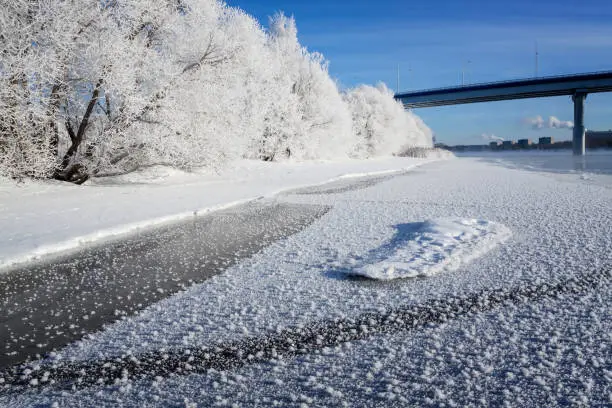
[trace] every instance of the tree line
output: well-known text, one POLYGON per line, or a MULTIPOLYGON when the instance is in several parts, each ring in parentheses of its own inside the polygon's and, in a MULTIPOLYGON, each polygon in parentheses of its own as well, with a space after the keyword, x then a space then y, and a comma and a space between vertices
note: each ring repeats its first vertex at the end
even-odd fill
POLYGON ((282 14, 272 16, 266 29, 244 11, 213 0, 0 0, 0 176, 15 178, 47 178, 82 183, 89 178, 126 173, 155 164, 187 169, 201 166, 220 166, 232 159, 245 158, 271 161, 350 157, 362 158, 395 153, 410 146, 431 146, 431 131, 418 117, 404 110, 385 86, 361 86, 341 92, 328 72, 328 63, 321 54, 309 51, 299 43, 295 20, 282 14))

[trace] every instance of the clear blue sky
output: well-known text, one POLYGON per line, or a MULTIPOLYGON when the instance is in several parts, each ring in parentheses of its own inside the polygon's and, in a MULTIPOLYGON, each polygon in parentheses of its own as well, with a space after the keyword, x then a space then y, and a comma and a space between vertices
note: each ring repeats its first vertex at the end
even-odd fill
MULTIPOLYGON (((348 1, 318 0, 229 0, 227 4, 240 7, 266 25, 268 17, 278 10, 295 17, 301 43, 309 49, 323 53, 330 62, 330 72, 342 87, 351 87, 361 83, 375 84, 381 80, 395 90, 398 64, 400 68, 400 90, 411 90, 460 84, 463 69, 466 83, 500 80, 533 76, 535 72, 535 43, 539 44, 539 76, 593 71, 612 70, 612 0, 511 0, 507 1, 451 0, 360 0, 348 1)), ((564 121, 573 119, 573 107, 569 97, 549 98, 419 109, 415 110, 436 133, 438 141, 450 143, 484 143, 483 134, 492 134, 509 139, 524 137, 535 139, 542 136, 552 136, 558 139, 571 139, 571 132, 567 129, 546 129, 534 130, 524 122, 526 118, 541 116, 546 120, 552 115, 564 121)), ((586 127, 592 129, 612 129, 612 93, 588 95, 586 111, 586 127)))

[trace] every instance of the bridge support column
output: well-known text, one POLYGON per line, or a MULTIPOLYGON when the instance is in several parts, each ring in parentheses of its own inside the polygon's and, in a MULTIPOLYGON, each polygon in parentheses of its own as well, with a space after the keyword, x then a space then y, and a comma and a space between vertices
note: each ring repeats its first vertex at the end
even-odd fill
POLYGON ((585 137, 584 114, 584 104, 587 94, 586 92, 576 92, 572 97, 574 104, 574 117, 573 140, 573 155, 585 155, 585 137))

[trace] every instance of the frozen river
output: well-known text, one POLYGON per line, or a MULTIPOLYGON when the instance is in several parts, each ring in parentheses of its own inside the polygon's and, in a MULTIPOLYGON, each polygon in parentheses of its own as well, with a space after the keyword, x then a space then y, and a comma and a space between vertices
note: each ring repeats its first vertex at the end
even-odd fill
POLYGON ((557 151, 524 151, 471 153, 461 154, 458 157, 478 157, 488 161, 514 168, 526 169, 528 170, 561 173, 582 173, 605 174, 612 175, 612 150, 603 150, 587 151, 586 156, 573 156, 571 150, 561 150, 557 151))
MULTIPOLYGON (((397 175, 361 182, 343 180, 335 183, 286 192, 271 199, 285 205, 330 208, 320 218, 205 281, 158 302, 58 352, 48 360, 0 377, 0 406, 279 406, 608 406, 612 400, 610 292, 612 225, 612 189, 593 180, 612 178, 609 174, 558 169, 553 173, 539 170, 532 164, 543 158, 518 155, 438 161, 397 175)), ((562 152, 543 156, 552 160, 573 159, 562 152)))

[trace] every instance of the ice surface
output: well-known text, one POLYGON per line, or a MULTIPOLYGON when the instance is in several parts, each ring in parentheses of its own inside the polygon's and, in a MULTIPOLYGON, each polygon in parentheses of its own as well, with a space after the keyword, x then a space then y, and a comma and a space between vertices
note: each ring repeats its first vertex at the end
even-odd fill
MULTIPOLYGON (((556 284, 612 270, 612 177, 601 175, 601 185, 590 184, 571 174, 552 174, 506 168, 468 158, 432 163, 411 172, 359 189, 336 189, 332 192, 278 195, 275 199, 294 203, 321 204, 334 207, 325 216, 301 232, 275 244, 203 284, 196 285, 57 353, 49 362, 73 361, 84 364, 101 359, 136 358, 146 351, 162 356, 165 351, 212 348, 247 339, 261 339, 289 329, 297 331, 316 322, 348 321, 367 314, 382 315, 387 311, 502 289, 556 284), (487 253, 451 270, 421 278, 379 281, 346 277, 347 268, 364 266, 364 259, 382 260, 393 257, 399 245, 378 259, 374 256, 398 234, 398 225, 425 220, 482 220, 513 232, 511 237, 487 253)), ((612 397, 610 361, 612 292, 608 281, 588 292, 547 297, 541 300, 525 299, 484 312, 456 316, 407 331, 385 333, 349 343, 337 338, 332 345, 291 358, 277 359, 230 369, 213 369, 196 374, 121 381, 114 385, 64 391, 53 388, 0 396, 0 405, 21 407, 57 402, 61 406, 176 406, 196 403, 200 406, 230 405, 247 406, 519 406, 608 406, 612 397)), ((449 230, 464 231, 451 223, 449 230)), ((444 228, 436 223, 439 234, 444 228)))
POLYGON ((418 223, 404 223, 395 226, 396 232, 393 237, 379 248, 372 251, 361 261, 362 265, 347 268, 347 274, 364 276, 372 279, 385 280, 431 275, 444 270, 453 270, 458 268, 461 264, 466 263, 484 254, 509 237, 511 233, 504 225, 484 220, 456 218, 429 220, 418 223))
POLYGON ((538 173, 512 170, 468 159, 434 163, 364 189, 331 194, 284 194, 277 199, 289 202, 332 205, 332 209, 319 220, 301 232, 277 243, 212 279, 149 307, 137 316, 118 322, 95 336, 58 353, 65 359, 85 360, 135 354, 171 347, 196 347, 261 335, 323 319, 345 318, 402 304, 419 302, 434 297, 444 297, 524 281, 550 280, 612 264, 609 244, 612 240, 612 210, 609 205, 612 199, 612 189, 583 185, 570 175, 562 183, 538 173), (489 253, 446 273, 434 274, 425 279, 412 279, 389 282, 363 282, 347 279, 347 265, 362 266, 361 262, 393 239, 397 231, 396 226, 409 220, 470 219, 476 217, 506 226, 512 232, 512 237, 489 253), (598 211, 584 211, 591 207, 598 211))

